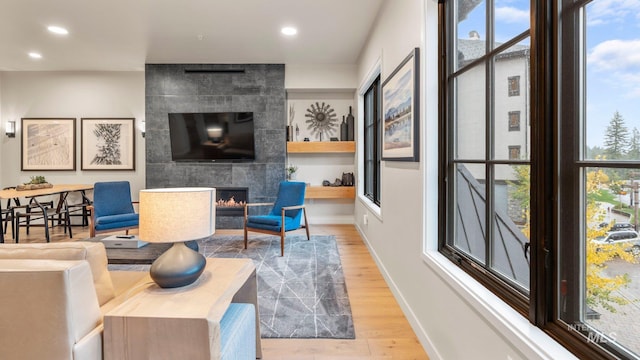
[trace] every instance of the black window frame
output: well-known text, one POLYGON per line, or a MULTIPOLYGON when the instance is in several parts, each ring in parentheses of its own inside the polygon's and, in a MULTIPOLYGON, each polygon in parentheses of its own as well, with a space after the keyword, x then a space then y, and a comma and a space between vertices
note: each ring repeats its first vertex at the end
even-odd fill
POLYGON ((521 155, 521 146, 519 145, 510 145, 512 146, 508 146, 509 161, 510 160, 516 160, 520 159, 521 155), (513 151, 517 151, 517 156, 513 156, 513 151))
POLYGON ((364 168, 363 195, 379 207, 381 203, 380 197, 381 177, 381 78, 379 74, 373 81, 367 90, 363 94, 364 105, 363 118, 364 129, 363 134, 364 152, 364 168), (368 111, 371 107, 373 110, 373 115, 368 111), (372 107, 368 102, 373 101, 372 107), (371 179, 371 182, 366 180, 371 179))
POLYGON ((521 130, 520 126, 521 120, 521 111, 517 110, 519 111, 509 111, 508 114, 508 131, 519 131, 521 130), (516 121, 512 121, 512 116, 517 119, 516 121))
POLYGON ((508 77, 508 95, 509 97, 520 96, 520 76, 512 76, 508 77))
MULTIPOLYGON (((528 300, 523 301, 516 291, 490 273, 470 262, 447 246, 448 226, 448 203, 452 200, 448 190, 449 176, 448 170, 450 153, 449 143, 452 131, 449 121, 448 46, 448 6, 455 9, 454 0, 439 1, 439 134, 439 237, 438 250, 457 265, 524 316, 534 325, 544 331, 579 358, 600 359, 630 358, 628 354, 615 345, 592 342, 585 330, 560 319, 560 293, 566 291, 579 296, 579 287, 565 289, 559 278, 562 270, 569 267, 575 284, 580 274, 580 261, 577 256, 560 256, 575 250, 580 245, 579 228, 582 220, 576 210, 563 220, 567 225, 560 224, 563 213, 562 208, 579 208, 582 173, 589 167, 608 167, 621 168, 640 167, 640 161, 628 162, 601 162, 585 159, 581 149, 582 126, 577 115, 583 102, 582 63, 579 57, 585 54, 580 44, 584 24, 578 18, 579 8, 585 6, 592 0, 531 1, 531 54, 529 104, 536 104, 529 109, 531 128, 531 228, 529 252, 530 260, 530 287, 528 300), (561 238, 573 239, 562 243, 561 238)), ((517 93, 509 91, 508 96, 520 95, 519 86, 517 93)))

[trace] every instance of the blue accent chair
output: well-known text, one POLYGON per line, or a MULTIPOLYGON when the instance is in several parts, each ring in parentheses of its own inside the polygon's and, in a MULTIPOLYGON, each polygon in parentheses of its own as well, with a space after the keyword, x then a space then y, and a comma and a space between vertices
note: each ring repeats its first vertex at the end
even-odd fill
POLYGON ((246 204, 244 208, 244 248, 247 248, 248 231, 257 232, 281 236, 281 256, 284 256, 284 250, 285 232, 295 230, 301 227, 301 217, 304 216, 305 227, 308 241, 310 238, 305 205, 304 204, 306 185, 304 182, 294 182, 282 181, 280 185, 275 203, 258 203, 246 204), (273 204, 273 207, 268 215, 257 215, 249 216, 248 211, 249 207, 256 206, 268 206, 273 204))
POLYGON ((115 182, 98 182, 94 184, 93 195, 93 204, 89 207, 91 215, 90 218, 90 237, 94 237, 98 233, 115 231, 120 230, 126 230, 138 228, 139 220, 139 215, 135 213, 131 196, 130 183, 127 181, 117 181, 115 182))

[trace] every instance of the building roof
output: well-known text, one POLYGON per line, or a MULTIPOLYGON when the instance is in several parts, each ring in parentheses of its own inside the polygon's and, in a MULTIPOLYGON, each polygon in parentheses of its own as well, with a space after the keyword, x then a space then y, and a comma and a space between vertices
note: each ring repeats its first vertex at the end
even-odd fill
MULTIPOLYGON (((483 262, 486 257, 485 239, 487 235, 486 226, 486 203, 485 186, 476 180, 469 170, 461 164, 457 169, 457 180, 458 188, 456 208, 459 218, 456 225, 456 246, 463 251, 483 262)), ((529 290, 529 254, 527 247, 529 241, 518 227, 504 211, 496 209, 493 249, 491 268, 509 279, 514 280, 525 288, 529 290)))

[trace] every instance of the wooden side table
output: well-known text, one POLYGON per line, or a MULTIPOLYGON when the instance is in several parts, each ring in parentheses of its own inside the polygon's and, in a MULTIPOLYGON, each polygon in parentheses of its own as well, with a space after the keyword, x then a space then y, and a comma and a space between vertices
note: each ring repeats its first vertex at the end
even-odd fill
POLYGON ((132 296, 123 303, 104 315, 104 359, 220 359, 220 321, 231 302, 253 303, 256 310, 256 353, 258 358, 262 357, 261 350, 255 267, 251 259, 234 259, 210 258, 202 275, 195 283, 181 288, 167 289, 160 288, 149 278, 148 287, 132 296))

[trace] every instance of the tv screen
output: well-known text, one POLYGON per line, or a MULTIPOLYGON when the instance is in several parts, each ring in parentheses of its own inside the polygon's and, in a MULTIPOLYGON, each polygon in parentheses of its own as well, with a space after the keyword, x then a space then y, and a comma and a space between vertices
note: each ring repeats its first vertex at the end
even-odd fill
POLYGON ((218 161, 255 160, 253 112, 212 112, 210 113, 168 113, 172 161, 218 161))

